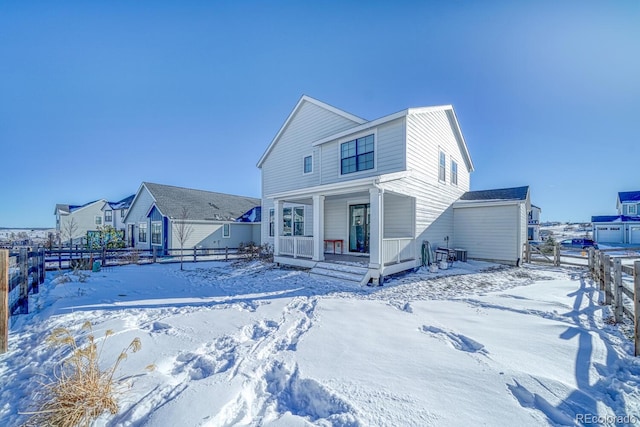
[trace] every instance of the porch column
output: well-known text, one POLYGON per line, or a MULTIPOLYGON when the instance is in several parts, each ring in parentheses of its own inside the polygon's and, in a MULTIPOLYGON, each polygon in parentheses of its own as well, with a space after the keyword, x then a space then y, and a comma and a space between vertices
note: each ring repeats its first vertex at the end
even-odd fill
POLYGON ((369 243, 370 259, 369 268, 381 269, 383 265, 383 242, 384 208, 383 198, 384 190, 377 188, 370 188, 370 239, 369 243))
POLYGON ((325 195, 313 195, 313 256, 312 261, 324 261, 324 203, 325 195))
POLYGON ((274 256, 279 256, 279 237, 282 232, 282 218, 283 206, 284 202, 281 200, 274 200, 274 256))

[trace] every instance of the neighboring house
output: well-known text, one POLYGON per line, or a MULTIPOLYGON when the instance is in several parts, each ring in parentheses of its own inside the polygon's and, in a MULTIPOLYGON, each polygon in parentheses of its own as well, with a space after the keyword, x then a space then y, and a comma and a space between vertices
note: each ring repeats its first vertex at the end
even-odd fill
POLYGON ((540 224, 541 208, 535 205, 531 205, 531 209, 528 214, 528 240, 535 241, 541 241, 540 228, 540 224))
POLYGON ((253 242, 260 245, 260 209, 255 208, 260 206, 260 199, 193 189, 143 182, 131 203, 124 221, 126 225, 126 237, 130 246, 140 249, 150 249, 157 248, 161 254, 166 254, 171 250, 180 248, 179 230, 182 224, 191 231, 188 238, 183 244, 184 248, 237 248, 239 244, 253 242))
MULTIPOLYGON (((452 106, 411 108, 372 121, 368 121, 304 95, 296 105, 258 162, 262 175, 262 209, 265 218, 262 224, 262 242, 273 244, 275 262, 314 268, 314 271, 345 268, 324 261, 340 259, 338 254, 325 255, 325 251, 347 254, 362 262, 366 267, 357 271, 349 271, 355 281, 365 283, 371 278, 375 283, 384 276, 420 266, 422 242, 428 241, 434 246, 465 247, 467 240, 459 233, 454 233, 455 211, 463 212, 464 206, 454 210, 454 202, 469 190, 473 164, 452 106)), ((521 250, 515 251, 502 260, 491 250, 473 252, 477 257, 515 263, 521 256, 521 250)), ((524 241, 526 237, 526 213, 514 209, 508 223, 520 233, 520 224, 524 223, 524 241)), ((475 209, 467 211, 484 216, 489 212, 475 209)))
POLYGON ((481 191, 473 191, 465 193, 459 200, 454 203, 454 244, 467 250, 469 258, 497 261, 516 265, 520 264, 524 243, 527 243, 528 214, 532 209, 530 202, 529 187, 522 187, 481 191))
POLYGON ((612 216, 592 216, 593 238, 597 243, 612 244, 640 244, 640 191, 633 191, 629 192, 619 192, 616 205, 618 215, 612 216))
POLYGON ((54 213, 56 216, 56 230, 59 234, 63 244, 68 244, 71 240, 74 245, 80 243, 86 238, 88 231, 98 231, 99 227, 102 227, 104 223, 103 207, 107 202, 105 198, 82 205, 57 204, 54 213))
POLYGON ((117 202, 107 202, 103 207, 103 224, 112 226, 114 229, 118 230, 125 231, 125 226, 124 219, 133 200, 136 195, 131 195, 117 202))

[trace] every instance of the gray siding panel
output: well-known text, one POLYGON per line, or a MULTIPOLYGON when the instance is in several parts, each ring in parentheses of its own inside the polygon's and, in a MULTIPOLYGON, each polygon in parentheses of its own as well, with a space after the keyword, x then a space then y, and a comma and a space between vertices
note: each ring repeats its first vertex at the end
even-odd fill
POLYGON ((454 219, 455 231, 454 246, 466 249, 469 258, 506 262, 515 264, 520 256, 518 252, 518 240, 524 238, 522 227, 517 221, 526 221, 522 217, 520 205, 510 205, 506 206, 491 206, 464 208, 454 208, 454 219))
POLYGON ((320 184, 319 175, 319 156, 314 156, 314 171, 310 174, 303 174, 303 157, 313 154, 314 150, 312 143, 322 138, 355 126, 358 124, 343 117, 309 102, 305 102, 296 113, 262 165, 263 195, 309 187, 320 184))

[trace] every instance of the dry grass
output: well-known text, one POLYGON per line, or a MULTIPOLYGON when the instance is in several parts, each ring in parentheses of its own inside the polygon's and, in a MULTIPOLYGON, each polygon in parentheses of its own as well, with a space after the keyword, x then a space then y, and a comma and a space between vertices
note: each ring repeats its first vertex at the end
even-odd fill
POLYGON ((109 336, 114 335, 112 330, 106 331, 101 346, 97 345, 90 322, 86 322, 81 329, 88 331, 85 345, 80 345, 67 328, 56 328, 48 339, 49 344, 55 347, 69 347, 71 355, 60 363, 54 372, 54 380, 42 386, 41 395, 37 402, 37 410, 27 413, 33 416, 24 425, 29 426, 58 426, 62 427, 89 426, 92 421, 105 413, 116 414, 119 408, 116 399, 118 380, 114 376, 119 365, 130 352, 136 353, 141 347, 140 339, 136 338, 121 352, 115 362, 105 370, 100 370, 99 363, 102 351, 109 336))

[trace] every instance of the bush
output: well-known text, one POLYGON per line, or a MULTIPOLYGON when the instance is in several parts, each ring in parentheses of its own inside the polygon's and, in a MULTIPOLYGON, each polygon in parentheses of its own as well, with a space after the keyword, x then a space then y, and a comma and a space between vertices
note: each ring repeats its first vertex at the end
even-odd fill
POLYGON ((136 338, 120 353, 113 365, 105 370, 100 369, 99 362, 102 351, 108 338, 114 333, 111 329, 105 332, 104 339, 99 348, 91 331, 92 327, 90 322, 86 322, 81 329, 89 331, 86 344, 81 346, 67 328, 56 328, 47 340, 49 344, 55 347, 69 347, 72 355, 60 362, 54 371, 54 378, 42 387, 40 394, 36 401, 37 410, 28 414, 32 415, 25 425, 30 426, 58 426, 62 427, 87 426, 104 413, 116 414, 119 409, 116 401, 117 387, 121 380, 114 377, 119 364, 126 359, 129 352, 138 352, 141 347, 140 339, 136 338))

